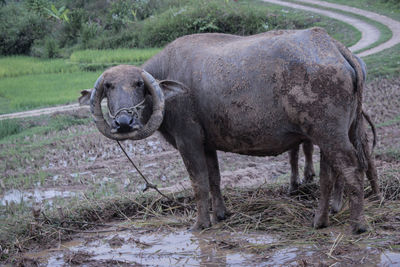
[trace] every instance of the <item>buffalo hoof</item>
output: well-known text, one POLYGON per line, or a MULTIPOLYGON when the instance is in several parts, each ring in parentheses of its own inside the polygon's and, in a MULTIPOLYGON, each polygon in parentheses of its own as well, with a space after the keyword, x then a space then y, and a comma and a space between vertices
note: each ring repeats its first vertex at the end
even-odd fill
POLYGON ((211 227, 211 222, 207 221, 209 222, 200 222, 198 221, 190 228, 189 229, 190 232, 198 232, 211 227))
POLYGON ((315 172, 312 170, 307 170, 309 171, 305 171, 304 174, 304 183, 308 184, 313 182, 315 176, 315 172))
POLYGON ((368 230, 367 226, 363 225, 365 224, 359 223, 354 223, 351 225, 352 233, 356 235, 359 234, 361 234, 367 231, 368 230))
POLYGON ((225 210, 217 211, 218 212, 213 212, 211 216, 211 220, 212 224, 217 224, 217 223, 222 221, 228 218, 231 214, 232 213, 228 212, 225 208, 225 210))
POLYGON ((295 195, 299 192, 298 188, 299 189, 300 184, 298 183, 291 183, 289 187, 289 195, 295 195))
POLYGON ((312 225, 315 229, 319 229, 326 228, 328 226, 329 222, 328 217, 324 218, 321 216, 315 215, 314 222, 313 220, 313 225, 312 225))

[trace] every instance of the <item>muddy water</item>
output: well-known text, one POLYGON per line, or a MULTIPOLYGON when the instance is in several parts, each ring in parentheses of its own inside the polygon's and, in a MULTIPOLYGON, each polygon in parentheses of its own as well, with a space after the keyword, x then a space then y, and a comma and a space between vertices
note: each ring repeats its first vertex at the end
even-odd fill
MULTIPOLYGON (((289 245, 285 247, 275 247, 279 242, 279 237, 269 235, 263 232, 254 232, 250 233, 209 230, 203 233, 192 233, 184 229, 165 229, 161 230, 110 231, 105 233, 81 234, 74 240, 61 244, 57 247, 36 253, 25 254, 25 258, 38 260, 41 266, 67 266, 71 263, 86 266, 110 266, 118 264, 153 266, 300 266, 324 264, 342 266, 347 266, 347 263, 342 262, 326 257, 327 253, 312 245, 289 245)), ((368 247, 365 251, 352 256, 353 263, 358 262, 357 266, 400 266, 400 253, 385 251, 381 252, 368 247)))
POLYGON ((42 190, 36 189, 32 192, 33 191, 22 191, 13 189, 6 192, 3 197, 0 198, 0 205, 5 205, 9 204, 14 203, 18 204, 22 202, 30 202, 34 203, 35 202, 39 203, 45 200, 50 200, 57 197, 61 197, 63 198, 75 196, 77 192, 67 191, 62 191, 50 189, 42 190))
MULTIPOLYGON (((201 265, 212 266, 254 266, 262 264, 264 258, 251 252, 250 248, 259 246, 272 244, 276 239, 266 234, 254 233, 237 233, 208 231, 207 233, 192 233, 183 228, 171 232, 166 230, 146 232, 114 232, 84 236, 71 242, 65 243, 59 247, 36 253, 25 254, 25 258, 38 259, 43 266, 61 266, 66 264, 67 258, 71 260, 71 255, 76 255, 75 262, 80 260, 82 264, 95 263, 99 264, 114 261, 132 264, 139 264, 153 266, 197 266, 201 265)), ((278 256, 277 260, 282 261, 282 257, 278 256)))

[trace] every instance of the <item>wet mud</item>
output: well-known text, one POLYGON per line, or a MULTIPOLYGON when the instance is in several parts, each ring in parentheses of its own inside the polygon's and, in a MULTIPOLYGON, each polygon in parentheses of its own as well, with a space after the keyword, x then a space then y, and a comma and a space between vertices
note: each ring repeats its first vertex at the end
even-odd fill
POLYGON ((119 232, 111 230, 106 233, 77 235, 72 241, 62 243, 57 247, 34 253, 27 253, 23 256, 28 260, 34 261, 41 266, 65 266, 72 263, 88 266, 97 266, 101 265, 110 266, 114 264, 141 266, 330 266, 334 263, 338 266, 397 266, 400 262, 400 252, 382 251, 369 246, 353 251, 348 247, 341 247, 329 250, 320 249, 312 244, 277 246, 273 246, 279 240, 279 236, 270 235, 260 231, 256 232, 238 232, 211 230, 201 233, 193 233, 181 228, 160 229, 128 231, 119 232), (348 255, 343 259, 337 260, 343 254, 348 255))

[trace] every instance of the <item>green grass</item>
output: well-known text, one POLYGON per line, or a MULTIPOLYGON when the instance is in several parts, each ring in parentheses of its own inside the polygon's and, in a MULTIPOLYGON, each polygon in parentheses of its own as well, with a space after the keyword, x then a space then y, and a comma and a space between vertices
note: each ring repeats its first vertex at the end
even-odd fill
POLYGON ((367 66, 368 75, 367 76, 369 80, 378 77, 389 77, 398 76, 400 72, 400 44, 373 55, 368 56, 363 58, 367 66))
POLYGON ((7 120, 0 120, 0 140, 8 136, 14 135, 22 131, 23 128, 22 125, 15 120, 11 119, 7 120))
POLYGON ((388 0, 384 1, 380 0, 350 0, 352 1, 346 0, 323 0, 325 1, 340 4, 346 5, 366 10, 384 15, 400 21, 400 1, 396 0, 388 0))
POLYGON ((81 70, 88 71, 94 71, 103 70, 109 67, 114 66, 120 64, 126 64, 135 65, 139 66, 158 52, 161 51, 161 48, 151 48, 147 49, 120 49, 98 50, 94 50, 90 49, 77 51, 72 54, 69 62, 78 66, 81 70))
POLYGON ((99 50, 84 50, 73 52, 70 57, 71 63, 121 63, 138 62, 142 62, 150 58, 158 52, 161 51, 161 48, 150 48, 148 49, 121 49, 99 50))
MULTIPOLYGON (((57 115, 53 116, 49 115, 44 115, 37 117, 33 117, 16 119, 12 119, 0 120, 0 145, 7 144, 15 143, 22 144, 28 144, 23 140, 27 137, 34 135, 43 135, 53 131, 59 131, 67 129, 75 125, 80 125, 88 123, 92 120, 88 117, 84 117, 74 116, 66 114, 67 115, 57 115)), ((30 148, 40 146, 39 144, 30 144, 30 148)), ((1 151, 0 154, 4 156, 5 151, 1 151)), ((50 142, 53 140, 46 139, 46 142, 50 142)), ((64 136, 60 139, 64 139, 67 137, 64 136)))
POLYGON ((8 77, 12 77, 24 75, 40 74, 47 73, 67 73, 79 71, 78 65, 69 64, 63 59, 42 59, 25 56, 10 56, 8 57, 0 57, 0 78, 8 77))
POLYGON ((27 75, 23 76, 6 78, 0 79, 0 103, 2 104, 0 107, 0 114, 26 110, 48 106, 51 106, 76 102, 82 89, 91 88, 101 72, 75 72, 73 73, 67 73, 27 75))
POLYGON ((105 50, 87 50, 74 52, 68 60, 62 59, 45 60, 24 56, 13 56, 0 58, 0 114, 8 113, 55 105, 77 102, 81 90, 91 88, 101 72, 108 67, 120 64, 130 64, 139 65, 162 49, 153 48, 151 49, 127 49, 105 50))

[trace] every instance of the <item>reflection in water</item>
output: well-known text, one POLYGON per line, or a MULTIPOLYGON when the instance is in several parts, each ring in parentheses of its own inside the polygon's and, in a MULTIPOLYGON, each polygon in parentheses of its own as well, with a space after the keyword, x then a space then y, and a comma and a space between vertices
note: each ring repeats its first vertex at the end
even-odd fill
MULTIPOLYGON (((64 264, 63 256, 67 253, 85 253, 90 256, 90 261, 100 263, 109 260, 124 262, 131 264, 140 264, 154 266, 257 266, 263 265, 259 260, 257 264, 257 255, 242 252, 240 247, 252 245, 248 240, 257 240, 257 242, 275 240, 265 234, 257 234, 261 238, 255 238, 256 234, 233 233, 225 232, 217 232, 209 231, 205 233, 191 233, 186 230, 177 230, 173 232, 149 233, 127 232, 114 232, 89 238, 85 241, 78 241, 65 246, 69 249, 60 251, 49 250, 45 253, 41 252, 36 258, 43 257, 44 253, 46 257, 47 266, 60 266, 64 264)), ((34 254, 30 254, 28 258, 35 258, 34 254)))
MULTIPOLYGON (((67 266, 72 256, 78 257, 73 261, 79 263, 79 257, 85 255, 82 265, 93 266, 109 265, 111 260, 132 265, 165 266, 297 266, 301 263, 305 264, 322 263, 332 265, 342 260, 321 258, 321 251, 312 246, 290 246, 279 249, 271 249, 278 239, 262 232, 245 233, 209 230, 202 233, 192 233, 182 229, 175 229, 171 231, 158 231, 136 230, 119 232, 113 231, 106 233, 89 234, 79 235, 79 239, 64 243, 59 247, 42 252, 25 254, 26 258, 41 260, 43 266, 67 266)), ((400 253, 386 251, 380 255, 375 252, 371 253, 353 255, 355 261, 371 265, 386 266, 400 266, 400 253)))
POLYGON ((386 251, 382 253, 380 259, 380 265, 383 266, 400 266, 400 253, 386 251))

